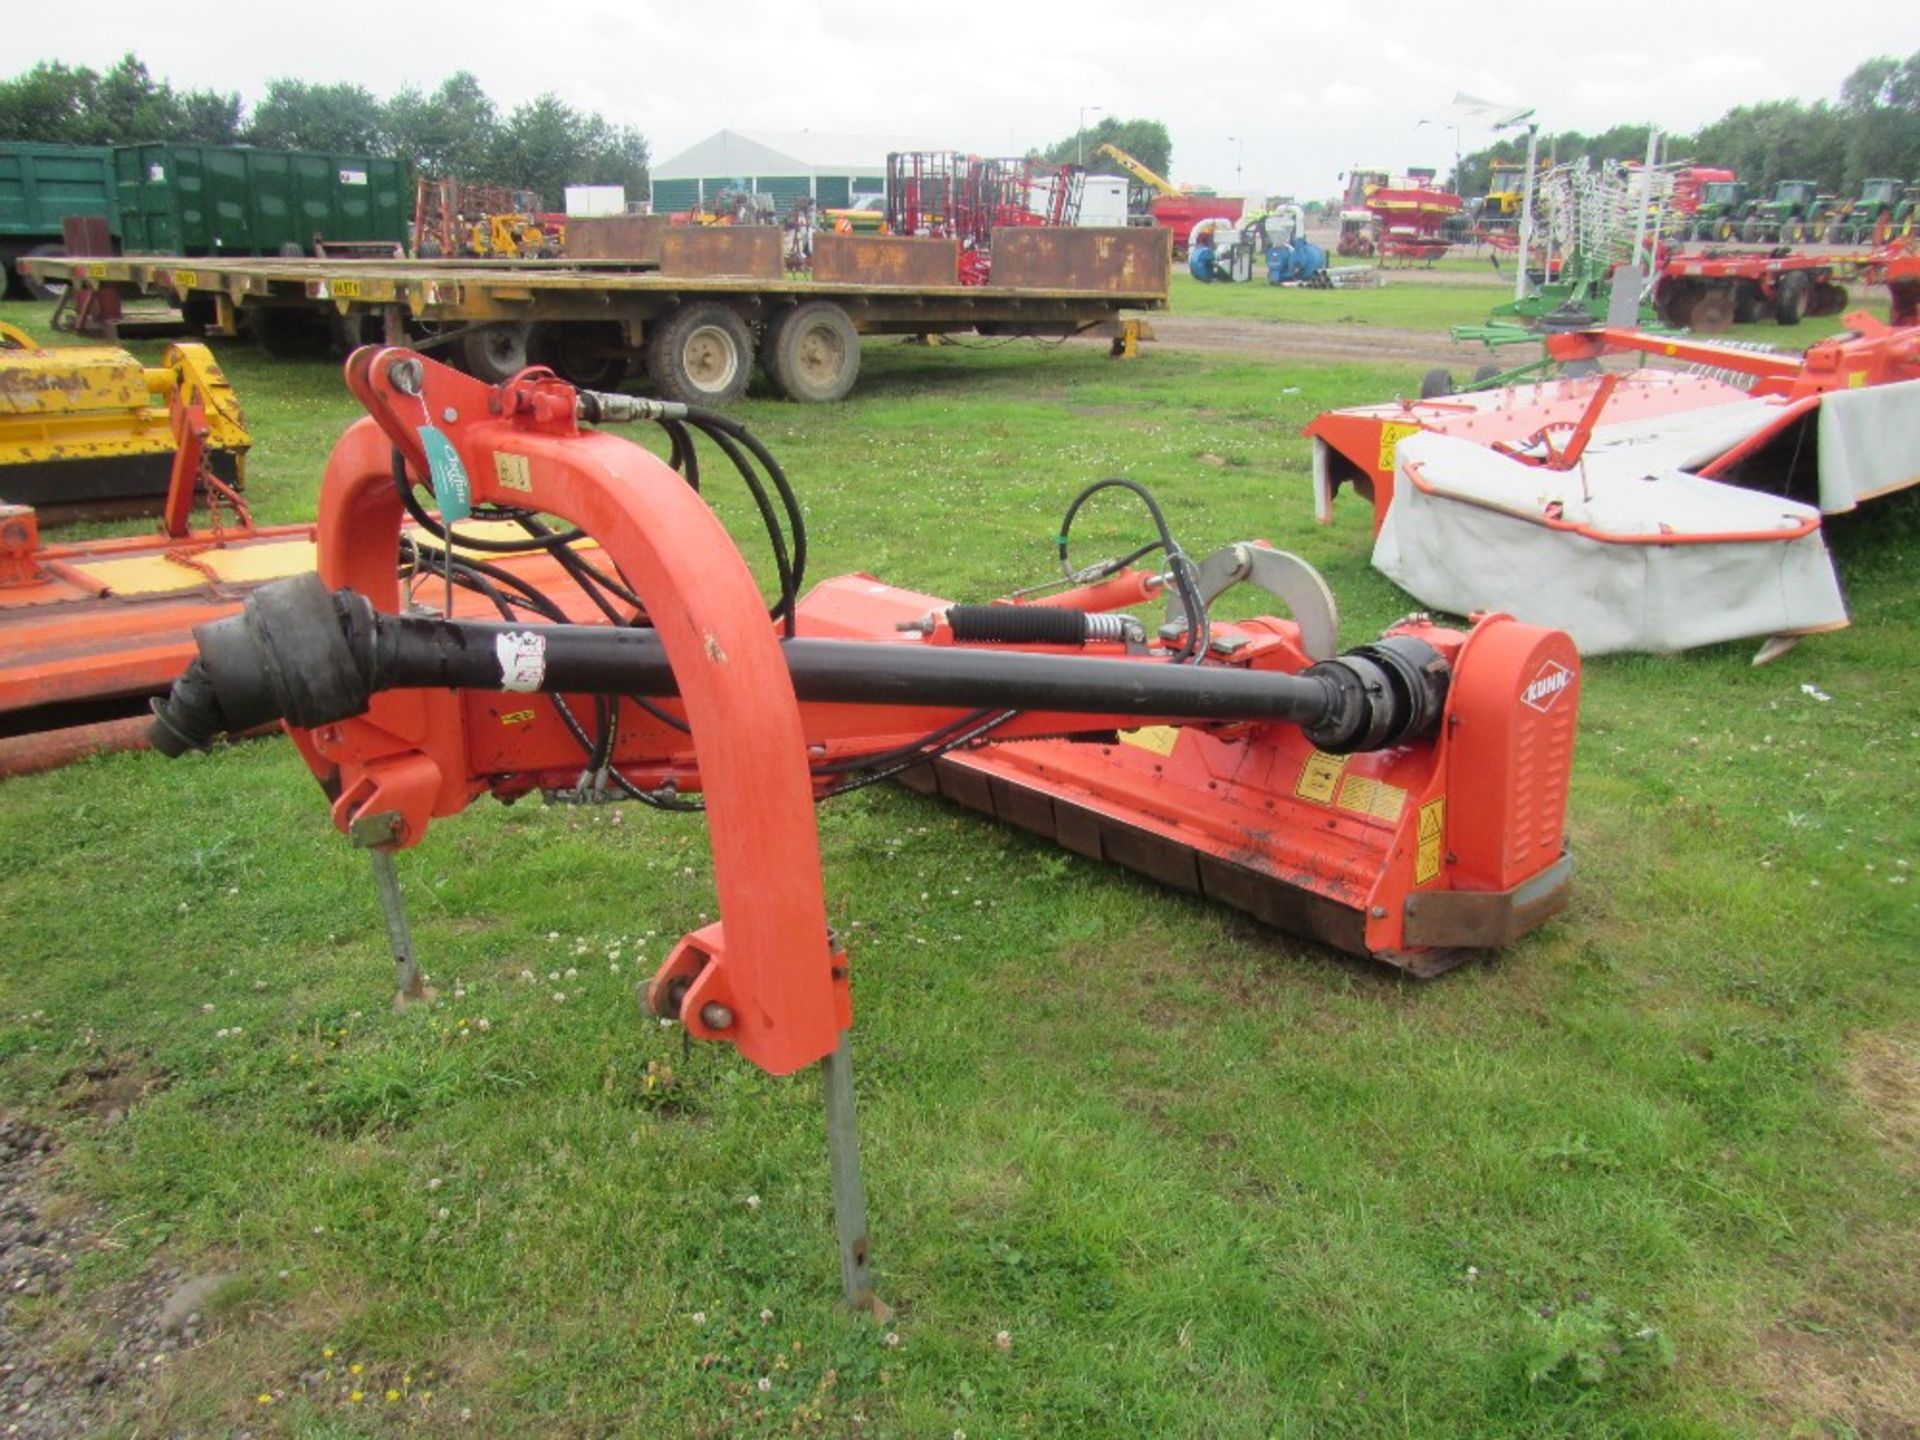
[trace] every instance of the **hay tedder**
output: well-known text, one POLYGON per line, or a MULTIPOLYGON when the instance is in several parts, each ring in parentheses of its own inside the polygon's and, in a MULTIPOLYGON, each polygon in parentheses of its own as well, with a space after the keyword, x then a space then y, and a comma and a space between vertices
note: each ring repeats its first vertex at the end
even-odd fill
POLYGON ((1571 864, 1563 840, 1580 664, 1565 635, 1487 614, 1456 630, 1416 615, 1343 652, 1333 600, 1309 566, 1253 540, 1189 559, 1151 496, 1127 480, 1098 481, 1074 499, 1059 530, 1060 579, 994 604, 957 604, 854 573, 804 589, 807 544, 798 501, 774 458, 737 422, 691 408, 577 390, 537 369, 492 388, 403 349, 366 348, 348 362, 348 385, 368 410, 333 450, 320 503, 317 572, 256 589, 241 611, 197 630, 198 657, 156 709, 153 743, 171 754, 206 746, 217 736, 282 721, 316 777, 338 828, 373 853, 403 997, 422 992, 391 855, 480 797, 616 800, 707 812, 720 918, 678 942, 645 992, 646 1008, 778 1075, 823 1064, 842 1276, 851 1302, 872 1299, 847 1047, 851 955, 829 923, 813 809, 820 801, 889 777, 1329 945, 1424 976, 1527 932, 1566 904, 1571 864), (779 577, 771 603, 696 485, 699 440, 714 442, 752 489, 779 577), (1120 558, 1076 566, 1068 549, 1075 518, 1092 499, 1143 504, 1145 542, 1120 558), (1209 618, 1218 596, 1242 582, 1270 591, 1289 614, 1229 623, 1209 618), (669 435, 667 460, 604 427, 653 422, 669 435))

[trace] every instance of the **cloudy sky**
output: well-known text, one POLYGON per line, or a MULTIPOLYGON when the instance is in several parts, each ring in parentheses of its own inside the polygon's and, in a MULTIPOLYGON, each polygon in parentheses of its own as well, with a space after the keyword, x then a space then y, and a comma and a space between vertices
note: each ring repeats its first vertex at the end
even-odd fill
MULTIPOLYGON (((550 6, 503 0, 289 3, 271 0, 220 8, 217 24, 200 8, 95 0, 44 25, 12 28, 0 70, 10 73, 42 58, 104 67, 130 48, 175 85, 237 89, 252 102, 272 75, 359 83, 384 96, 410 81, 428 89, 453 70, 470 69, 505 108, 546 90, 640 129, 663 159, 720 128, 909 136, 976 153, 1016 152, 1072 134, 1084 108, 1164 120, 1174 140, 1174 179, 1248 193, 1331 194, 1346 167, 1448 166, 1456 150, 1453 130, 1418 126, 1460 91, 1536 106, 1544 128, 1595 130, 1633 120, 1687 131, 1745 100, 1830 97, 1862 58, 1920 50, 1920 3, 1880 0, 1844 11, 1862 24, 1809 23, 1820 11, 1796 0, 1658 7, 1389 0, 1366 3, 1137 3, 1133 0, 708 0, 579 0, 550 6)), ((1458 142, 1468 152, 1485 138, 1467 131, 1458 142)))

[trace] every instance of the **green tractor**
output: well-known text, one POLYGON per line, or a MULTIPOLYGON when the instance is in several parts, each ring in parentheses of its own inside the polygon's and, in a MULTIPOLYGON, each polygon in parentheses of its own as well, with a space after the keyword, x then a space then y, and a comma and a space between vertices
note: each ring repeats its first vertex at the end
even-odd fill
POLYGON ((1748 186, 1742 181, 1715 181, 1702 186, 1699 204, 1691 219, 1690 238, 1697 241, 1731 241, 1737 237, 1740 217, 1747 203, 1748 186))
POLYGON ((1788 239, 1789 233, 1803 226, 1811 214, 1816 213, 1821 200, 1815 182, 1808 180, 1787 180, 1777 183, 1772 199, 1751 206, 1742 220, 1739 238, 1746 243, 1780 243, 1788 239))
POLYGON ((1883 244, 1899 234, 1911 234, 1919 187, 1907 186, 1897 178, 1864 179, 1860 197, 1830 215, 1823 235, 1829 244, 1883 244))

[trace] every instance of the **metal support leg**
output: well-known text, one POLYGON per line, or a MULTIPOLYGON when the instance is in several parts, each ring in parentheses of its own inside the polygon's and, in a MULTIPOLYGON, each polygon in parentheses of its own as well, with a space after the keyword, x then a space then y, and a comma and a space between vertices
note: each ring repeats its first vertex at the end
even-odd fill
POLYGON ((851 1308, 868 1310, 876 1319, 884 1321, 892 1312, 873 1292, 868 1249, 869 1245, 848 1032, 842 1031, 835 1051, 820 1061, 824 1088, 826 1123, 837 1240, 844 1296, 851 1308))
POLYGON ((404 314, 400 306, 393 304, 382 307, 383 344, 390 346, 400 346, 406 344, 406 334, 404 314))
POLYGON ((396 967, 396 985, 395 1008, 403 1008, 409 1003, 432 999, 433 992, 425 985, 416 957, 394 858, 392 851, 376 848, 370 851, 374 874, 396 967))

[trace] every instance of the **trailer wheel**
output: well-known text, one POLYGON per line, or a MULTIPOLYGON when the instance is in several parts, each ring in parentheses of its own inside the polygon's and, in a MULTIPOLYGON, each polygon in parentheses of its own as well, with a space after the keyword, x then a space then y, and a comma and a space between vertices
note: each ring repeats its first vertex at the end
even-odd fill
POLYGON ((664 399, 703 406, 729 403, 743 394, 751 377, 753 354, 751 336, 743 319, 728 306, 715 302, 688 302, 675 309, 648 337, 644 354, 647 374, 656 395, 664 399))
POLYGON ((850 318, 840 306, 828 301, 811 301, 784 313, 770 326, 762 354, 775 389, 786 399, 806 403, 823 403, 841 400, 851 390, 860 369, 860 340, 850 318))
POLYGON ((624 346, 624 331, 618 324, 599 322, 556 322, 537 325, 532 338, 531 351, 535 363, 548 365, 563 379, 580 388, 602 391, 613 390, 627 374, 629 362, 624 346))
POLYGON ((1700 293, 1693 304, 1690 319, 1690 328, 1697 333, 1714 334, 1723 332, 1733 323, 1735 315, 1735 301, 1728 287, 1718 286, 1700 293))
POLYGON ((335 331, 328 314, 305 308, 269 306, 249 309, 251 332, 268 355, 276 359, 309 360, 326 358, 332 354, 335 344, 335 331))
POLYGON ((1485 363, 1475 369, 1472 379, 1472 383, 1475 388, 1482 386, 1493 380, 1503 372, 1500 366, 1494 363, 1485 363))
POLYGON ((462 368, 475 378, 495 385, 509 379, 530 365, 529 352, 530 325, 524 321, 484 325, 470 330, 461 338, 459 356, 462 368))
POLYGON ((1780 326, 1798 325, 1806 311, 1811 287, 1808 277, 1804 271, 1790 271, 1782 277, 1776 289, 1773 307, 1774 318, 1780 326))
POLYGON ((1734 322, 1740 324, 1753 324, 1759 322, 1769 314, 1770 304, 1758 286, 1747 282, 1736 282, 1733 290, 1734 312, 1734 322))
POLYGON ((1420 398, 1424 400, 1447 397, 1455 393, 1451 371, 1444 367, 1435 367, 1426 371, 1423 376, 1420 388, 1420 398))
MULTIPOLYGON (((46 281, 18 269, 16 264, 15 276, 20 287, 24 289, 30 299, 42 301, 56 300, 65 293, 68 287, 65 281, 46 281)), ((69 253, 62 243, 46 243, 27 250, 21 258, 44 257, 64 257, 69 253)), ((4 284, 0 284, 0 290, 4 290, 4 284)))

